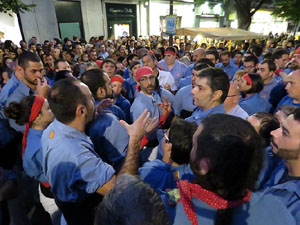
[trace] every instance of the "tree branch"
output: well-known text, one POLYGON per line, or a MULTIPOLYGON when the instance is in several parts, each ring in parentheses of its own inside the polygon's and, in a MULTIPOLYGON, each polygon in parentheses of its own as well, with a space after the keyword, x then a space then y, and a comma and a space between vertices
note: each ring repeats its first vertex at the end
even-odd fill
POLYGON ((252 16, 256 13, 257 10, 261 8, 261 7, 264 3, 266 0, 261 0, 254 10, 249 14, 252 16))

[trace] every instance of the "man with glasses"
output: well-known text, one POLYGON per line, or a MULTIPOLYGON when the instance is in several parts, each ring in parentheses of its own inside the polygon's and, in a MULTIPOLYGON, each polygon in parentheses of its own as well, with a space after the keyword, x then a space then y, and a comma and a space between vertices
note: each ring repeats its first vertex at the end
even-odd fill
MULTIPOLYGON (((134 122, 142 113, 145 109, 148 109, 151 118, 155 117, 160 118, 162 114, 162 110, 161 106, 163 102, 159 95, 154 91, 155 87, 155 76, 153 73, 152 69, 149 67, 145 66, 137 70, 136 74, 136 78, 138 83, 137 87, 139 92, 132 105, 130 109, 131 117, 132 122, 134 122)), ((167 105, 167 107, 170 107, 170 103, 166 100, 164 100, 165 105, 167 105)))
POLYGON ((250 56, 245 57, 243 61, 243 70, 247 71, 247 73, 256 73, 257 63, 258 65, 258 59, 254 56, 250 55, 250 56))

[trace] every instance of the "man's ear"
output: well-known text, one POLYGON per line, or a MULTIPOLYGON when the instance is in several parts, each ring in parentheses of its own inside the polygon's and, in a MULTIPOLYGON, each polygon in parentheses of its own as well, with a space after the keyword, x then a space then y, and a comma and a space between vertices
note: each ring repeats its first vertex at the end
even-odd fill
POLYGON ((222 90, 218 90, 214 92, 214 96, 213 99, 219 101, 219 100, 223 94, 223 91, 222 90))
POLYGON ((205 175, 209 172, 211 168, 211 164, 209 159, 207 158, 202 158, 199 162, 200 173, 201 175, 205 175))
POLYGON ((87 114, 87 109, 85 105, 79 104, 76 109, 76 116, 79 116, 80 117, 87 114))
POLYGON ((100 87, 99 87, 97 91, 97 96, 100 100, 101 99, 106 97, 106 92, 104 88, 100 87))

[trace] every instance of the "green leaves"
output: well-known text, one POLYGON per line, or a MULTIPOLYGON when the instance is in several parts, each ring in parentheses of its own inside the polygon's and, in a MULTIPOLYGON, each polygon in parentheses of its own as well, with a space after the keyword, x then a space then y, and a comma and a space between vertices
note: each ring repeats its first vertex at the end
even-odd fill
POLYGON ((12 16, 12 12, 14 13, 18 13, 20 12, 24 13, 25 11, 29 11, 37 5, 33 4, 26 4, 24 3, 20 0, 0 0, 0 12, 3 13, 7 13, 11 16, 12 16))
POLYGON ((272 14, 275 15, 279 17, 285 18, 290 21, 299 22, 300 22, 299 4, 299 0, 274 0, 275 9, 272 14))

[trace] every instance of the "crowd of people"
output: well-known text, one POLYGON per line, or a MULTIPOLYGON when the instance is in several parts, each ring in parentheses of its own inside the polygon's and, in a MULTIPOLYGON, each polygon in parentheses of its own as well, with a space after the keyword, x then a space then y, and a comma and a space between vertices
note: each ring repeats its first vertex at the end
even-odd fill
POLYGON ((122 37, 116 40, 94 37, 87 42, 74 36, 73 40, 63 39, 46 40, 40 44, 34 36, 28 42, 21 40, 18 47, 11 40, 0 44, 0 150, 0 224, 25 225, 29 224, 78 225, 115 225, 216 224, 220 225, 239 224, 257 225, 262 224, 300 224, 300 42, 287 35, 270 35, 266 40, 203 42, 199 43, 174 37, 172 46, 162 37, 152 35, 148 38, 122 37))

